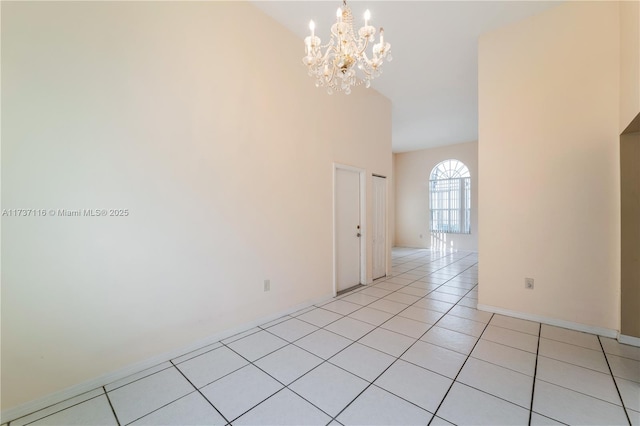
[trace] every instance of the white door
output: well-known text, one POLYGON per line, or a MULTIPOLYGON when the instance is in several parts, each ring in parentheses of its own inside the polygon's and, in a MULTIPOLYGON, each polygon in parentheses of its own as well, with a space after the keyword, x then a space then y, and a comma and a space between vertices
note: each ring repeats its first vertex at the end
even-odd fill
POLYGON ((372 188, 373 196, 373 240, 372 259, 373 279, 377 279, 386 275, 386 178, 377 176, 373 176, 373 184, 372 188))
POLYGON ((344 169, 336 168, 335 195, 335 229, 336 251, 336 291, 344 290, 360 283, 360 238, 361 234, 360 225, 360 176, 358 172, 344 169))

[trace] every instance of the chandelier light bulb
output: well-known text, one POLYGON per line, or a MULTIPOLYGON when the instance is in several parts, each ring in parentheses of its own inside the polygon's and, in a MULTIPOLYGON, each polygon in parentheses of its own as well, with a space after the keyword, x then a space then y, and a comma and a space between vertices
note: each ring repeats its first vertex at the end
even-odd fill
POLYGON ((315 29, 315 24, 313 20, 312 19, 309 23, 309 26, 311 33, 312 40, 315 35, 314 31, 315 29))
POLYGON ((369 25, 369 21, 371 17, 370 11, 367 9, 364 14, 365 23, 365 27, 368 27, 369 25))
POLYGON ((342 22, 342 17, 343 13, 341 8, 338 8, 336 14, 337 20, 338 22, 342 22))

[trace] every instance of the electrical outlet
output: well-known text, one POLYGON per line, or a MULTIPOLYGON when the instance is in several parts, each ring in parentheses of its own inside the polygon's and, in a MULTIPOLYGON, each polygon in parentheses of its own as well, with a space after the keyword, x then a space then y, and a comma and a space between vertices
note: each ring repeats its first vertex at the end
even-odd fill
POLYGON ((529 289, 533 290, 534 288, 534 279, 532 278, 525 278, 525 289, 529 289))
POLYGON ((266 292, 270 291, 270 281, 271 280, 267 279, 265 280, 264 281, 264 292, 266 292))

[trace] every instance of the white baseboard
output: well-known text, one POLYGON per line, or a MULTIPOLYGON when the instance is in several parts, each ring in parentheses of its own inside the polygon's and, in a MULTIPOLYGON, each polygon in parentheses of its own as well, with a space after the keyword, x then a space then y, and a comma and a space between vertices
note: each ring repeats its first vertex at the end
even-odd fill
POLYGON ((619 343, 625 344, 633 346, 640 347, 640 338, 636 337, 619 334, 617 339, 619 343))
POLYGON ((108 384, 163 363, 175 358, 245 331, 308 307, 331 299, 333 296, 329 294, 295 306, 285 310, 233 328, 214 334, 182 348, 170 351, 105 374, 98 377, 53 393, 37 399, 0 412, 0 424, 4 424, 29 414, 59 403, 76 396, 102 387, 108 384))
POLYGON ((582 332, 613 338, 618 338, 618 331, 616 330, 598 327, 568 321, 515 311, 505 309, 488 305, 478 304, 476 309, 488 312, 500 314, 517 318, 543 323, 549 325, 556 326, 582 332))

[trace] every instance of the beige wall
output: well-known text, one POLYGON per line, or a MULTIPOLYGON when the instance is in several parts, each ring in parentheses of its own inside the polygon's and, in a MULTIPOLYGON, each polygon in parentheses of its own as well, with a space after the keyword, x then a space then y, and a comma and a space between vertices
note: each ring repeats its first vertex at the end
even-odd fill
POLYGON ((619 5, 615 2, 569 2, 518 23, 481 36, 479 43, 479 161, 481 186, 479 196, 479 228, 483 230, 479 242, 479 304, 608 330, 617 330, 619 326, 620 264, 619 95, 620 62, 619 51, 619 5), (535 278, 535 290, 524 290, 524 277, 535 278))
POLYGON ((620 22, 620 127, 620 133, 627 127, 640 111, 640 1, 636 0, 634 1, 621 1, 619 10, 620 22))
POLYGON ((2 207, 49 209, 129 209, 128 217, 2 217, 2 410, 6 409, 243 324, 332 293, 332 162, 366 168, 369 196, 372 172, 391 177, 391 103, 375 91, 359 88, 351 95, 329 95, 315 87, 301 63, 302 41, 247 3, 201 2, 2 2, 2 207), (271 293, 263 292, 263 279, 271 279, 271 293))
POLYGON ((408 247, 443 248, 477 251, 478 237, 478 142, 473 142, 465 143, 409 152, 394 154, 396 202, 395 206, 396 218, 395 224, 396 232, 395 246, 408 247), (459 159, 470 169, 472 190, 471 199, 471 234, 445 234, 443 239, 442 235, 430 234, 429 215, 429 180, 432 169, 439 163, 448 159, 459 159))

